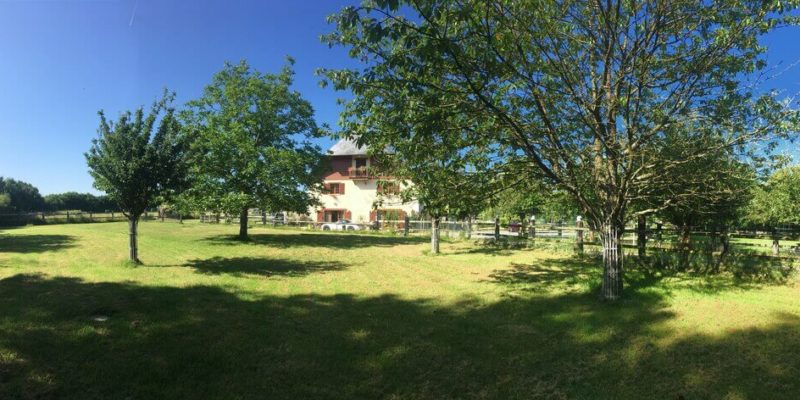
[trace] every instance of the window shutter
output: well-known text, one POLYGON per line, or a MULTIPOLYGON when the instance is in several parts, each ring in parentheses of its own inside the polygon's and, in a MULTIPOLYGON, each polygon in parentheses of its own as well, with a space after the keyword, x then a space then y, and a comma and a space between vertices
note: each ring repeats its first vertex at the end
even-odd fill
POLYGON ((351 220, 351 212, 350 210, 346 210, 344 214, 344 218, 348 220, 351 220))
POLYGON ((371 210, 370 213, 370 221, 373 222, 376 220, 377 211, 375 210, 371 210))
POLYGON ((318 211, 317 214, 317 222, 324 222, 324 211, 318 211))
POLYGON ((345 192, 345 183, 339 183, 339 192, 340 194, 344 194, 345 192))

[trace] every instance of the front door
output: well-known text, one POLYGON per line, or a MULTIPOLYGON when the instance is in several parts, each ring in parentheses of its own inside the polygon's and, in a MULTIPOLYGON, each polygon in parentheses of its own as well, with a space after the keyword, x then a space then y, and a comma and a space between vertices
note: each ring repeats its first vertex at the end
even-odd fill
POLYGON ((325 222, 333 223, 338 222, 341 218, 342 220, 343 212, 339 210, 326 210, 325 213, 325 222))

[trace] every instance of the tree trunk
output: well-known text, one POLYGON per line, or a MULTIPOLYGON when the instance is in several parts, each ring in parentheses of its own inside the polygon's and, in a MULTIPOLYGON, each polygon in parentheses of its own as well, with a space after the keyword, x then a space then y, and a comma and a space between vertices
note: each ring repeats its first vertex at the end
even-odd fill
POLYGON ((601 234, 601 239, 603 247, 603 262, 604 266, 603 273, 602 296, 604 300, 614 300, 618 299, 622 296, 623 286, 623 278, 622 280, 623 267, 622 234, 625 226, 621 223, 612 223, 603 224, 601 234))
POLYGON ((713 273, 718 273, 720 269, 721 263, 723 262, 724 258, 728 253, 730 248, 729 241, 729 233, 727 229, 728 228, 724 228, 721 233, 720 241, 721 243, 721 251, 719 256, 714 266, 713 273))
POLYGON ((494 230, 494 234, 495 242, 499 242, 500 238, 500 221, 499 217, 496 217, 495 220, 494 230))
POLYGON ((637 244, 638 256, 640 259, 646 257, 646 244, 647 240, 646 235, 646 217, 643 215, 637 215, 637 244))
POLYGON ((772 254, 776 256, 780 254, 780 250, 779 239, 777 233, 773 233, 772 240, 772 254))
POLYGON ((131 216, 129 219, 129 259, 131 263, 137 264, 141 263, 138 257, 138 217, 131 216))
POLYGON ((431 225, 431 254, 439 254, 439 229, 440 217, 433 217, 431 225))
POLYGON ((239 240, 247 240, 248 236, 248 208, 244 207, 241 211, 240 215, 239 240))
POLYGON ((688 269, 690 250, 691 252, 691 236, 690 234, 691 230, 688 224, 683 224, 680 231, 679 244, 679 251, 680 255, 679 266, 682 269, 688 269))

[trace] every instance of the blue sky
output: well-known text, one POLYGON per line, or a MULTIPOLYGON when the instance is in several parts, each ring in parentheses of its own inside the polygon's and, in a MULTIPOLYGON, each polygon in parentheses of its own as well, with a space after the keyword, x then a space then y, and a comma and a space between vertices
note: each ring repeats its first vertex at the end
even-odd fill
MULTIPOLYGON (((102 108, 114 118, 120 111, 151 103, 165 86, 178 93, 178 104, 198 96, 212 75, 222 67, 224 61, 246 59, 256 70, 275 72, 283 65, 286 54, 297 60, 295 87, 315 106, 317 122, 335 125, 339 111, 335 99, 342 94, 319 87, 314 71, 318 67, 343 67, 353 65, 342 48, 330 49, 317 38, 331 30, 324 17, 358 0, 292 0, 231 1, 123 0, 65 1, 0 1, 0 175, 31 182, 45 194, 74 190, 94 192, 83 155, 96 135, 97 111, 102 108)), ((800 29, 792 27, 774 32, 762 41, 770 47, 767 59, 780 75, 769 84, 789 94, 800 93, 800 66, 787 67, 800 60, 800 29)), ((319 141, 323 148, 331 144, 328 139, 319 141)))

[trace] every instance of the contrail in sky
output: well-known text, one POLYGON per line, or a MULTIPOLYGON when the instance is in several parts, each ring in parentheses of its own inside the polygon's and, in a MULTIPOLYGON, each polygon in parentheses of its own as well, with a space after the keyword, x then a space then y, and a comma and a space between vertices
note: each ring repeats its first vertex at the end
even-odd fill
POLYGON ((131 17, 129 23, 129 27, 133 27, 132 26, 135 20, 136 11, 138 6, 138 0, 136 0, 134 4, 134 6, 131 17))

